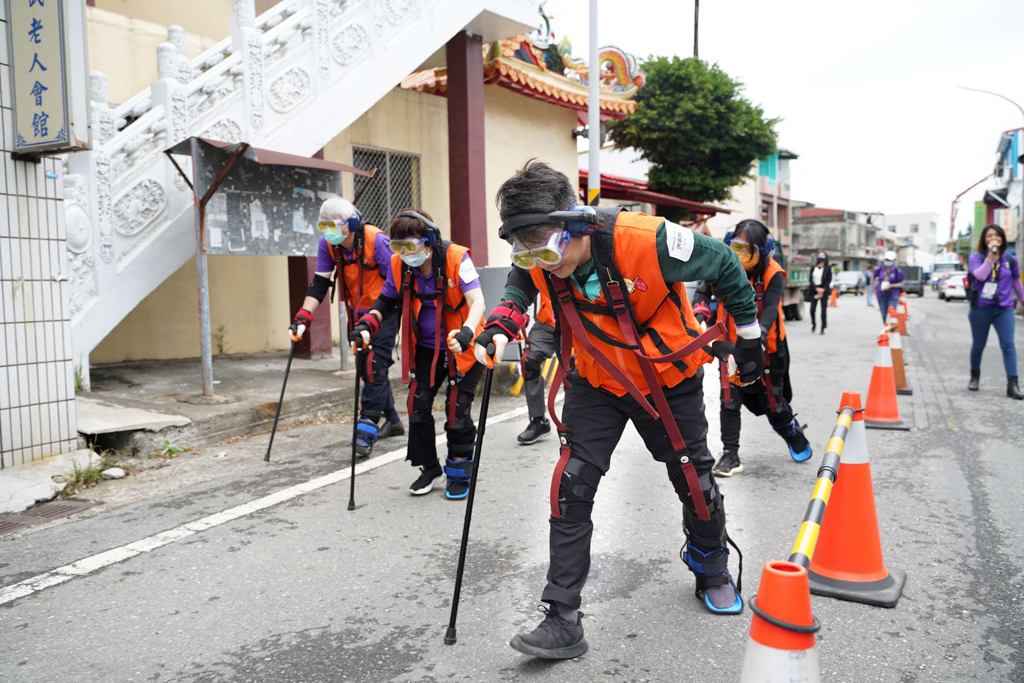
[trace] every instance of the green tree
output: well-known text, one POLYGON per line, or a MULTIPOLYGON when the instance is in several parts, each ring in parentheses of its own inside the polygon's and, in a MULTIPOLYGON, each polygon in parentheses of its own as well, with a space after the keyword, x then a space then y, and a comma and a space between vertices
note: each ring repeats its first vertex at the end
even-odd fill
MULTIPOLYGON (((647 84, 636 94, 637 111, 622 121, 613 122, 610 128, 611 139, 618 147, 635 147, 651 165, 648 177, 649 186, 652 190, 701 202, 718 202, 728 199, 731 189, 750 175, 752 162, 776 152, 777 138, 774 129, 780 118, 766 119, 762 109, 742 97, 743 84, 733 79, 715 64, 709 64, 697 58, 651 57, 643 66, 647 84)), ((670 211, 664 211, 667 218, 682 218, 670 211)))

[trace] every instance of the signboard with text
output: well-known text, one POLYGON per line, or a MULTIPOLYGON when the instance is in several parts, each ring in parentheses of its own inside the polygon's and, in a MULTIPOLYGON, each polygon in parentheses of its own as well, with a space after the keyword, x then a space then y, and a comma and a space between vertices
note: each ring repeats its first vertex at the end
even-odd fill
POLYGON ((4 0, 6 8, 6 25, 10 65, 10 81, 14 129, 14 153, 28 153, 82 148, 87 146, 88 130, 76 131, 85 141, 77 139, 71 108, 72 76, 69 56, 77 52, 74 48, 81 42, 70 32, 65 0, 4 0))

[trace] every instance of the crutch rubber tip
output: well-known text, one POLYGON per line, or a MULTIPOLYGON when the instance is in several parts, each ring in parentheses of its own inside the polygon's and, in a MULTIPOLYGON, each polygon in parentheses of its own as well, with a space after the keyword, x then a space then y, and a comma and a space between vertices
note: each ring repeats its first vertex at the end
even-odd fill
POLYGON ((350 499, 347 509, 350 511, 356 510, 356 506, 354 500, 350 499))
POLYGON ((453 627, 449 627, 446 632, 444 642, 447 645, 451 645, 456 644, 457 638, 456 629, 453 627))

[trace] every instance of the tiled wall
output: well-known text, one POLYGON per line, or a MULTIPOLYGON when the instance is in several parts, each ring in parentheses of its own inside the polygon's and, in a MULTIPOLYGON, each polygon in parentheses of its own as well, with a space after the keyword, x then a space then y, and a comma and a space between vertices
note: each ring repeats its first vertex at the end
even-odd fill
MULTIPOLYGON (((61 163, 50 157, 39 163, 12 160, 13 136, 8 57, 5 39, 0 38, 0 123, 2 127, 3 159, 0 170, 0 363, 0 469, 22 464, 53 454, 74 450, 76 443, 74 373, 72 349, 61 163)), ((6 25, 0 20, 0 36, 6 36, 6 25)))

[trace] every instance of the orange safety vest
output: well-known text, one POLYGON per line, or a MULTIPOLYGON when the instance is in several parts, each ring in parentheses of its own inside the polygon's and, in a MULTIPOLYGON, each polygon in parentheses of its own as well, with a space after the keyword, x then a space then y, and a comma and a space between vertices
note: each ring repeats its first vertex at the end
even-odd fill
MULTIPOLYGON (((661 356, 682 348, 701 335, 701 329, 694 316, 683 283, 665 283, 657 256, 656 231, 665 219, 640 213, 620 212, 617 216, 613 233, 612 274, 621 274, 628 296, 628 302, 640 336, 641 352, 649 356, 661 356)), ((594 347, 608 357, 640 387, 647 386, 637 358, 624 338, 616 318, 612 315, 604 291, 595 301, 589 301, 573 286, 572 295, 594 347)), ((599 364, 577 341, 573 342, 578 373, 592 385, 622 397, 628 390, 599 364)), ((713 359, 702 348, 681 359, 668 363, 656 363, 655 367, 661 386, 672 387, 695 374, 700 367, 713 359)), ((542 304, 552 305, 552 294, 542 268, 532 268, 530 274, 542 297, 542 304)), ((600 243, 596 234, 591 239, 592 255, 598 256, 594 267, 606 268, 609 264, 609 255, 599 256, 600 243)))
MULTIPOLYGON (((751 283, 755 290, 755 295, 757 306, 757 314, 759 319, 762 311, 764 292, 766 287, 777 273, 782 273, 784 280, 787 276, 786 272, 774 259, 770 259, 770 263, 758 282, 751 279, 751 283)), ((767 345, 767 352, 772 355, 778 351, 778 341, 786 339, 786 333, 781 298, 778 305, 778 313, 775 324, 768 330, 767 345)), ((718 320, 727 320, 728 330, 728 338, 730 342, 735 342, 737 337, 734 320, 725 311, 723 306, 719 305, 718 310, 718 320)))
POLYGON ((550 298, 541 297, 537 309, 536 318, 536 322, 548 325, 554 328, 555 324, 553 310, 550 298))
MULTIPOLYGON (((466 247, 448 242, 442 242, 442 249, 445 254, 445 282, 437 290, 444 293, 443 306, 439 307, 442 324, 440 340, 434 339, 442 353, 447 350, 447 335, 449 331, 461 329, 468 317, 469 308, 460 284, 459 273, 464 255, 471 251, 466 247)), ((412 306, 411 316, 407 318, 403 315, 403 338, 408 339, 408 350, 412 352, 416 342, 416 320, 422 307, 422 299, 413 291, 411 296, 412 306)), ((408 281, 414 284, 416 279, 398 255, 393 254, 391 258, 391 269, 396 281, 399 301, 403 298, 407 284, 406 274, 410 275, 408 281)), ((465 373, 477 362, 472 345, 458 354, 454 354, 458 373, 465 373)), ((408 384, 408 371, 413 353, 403 353, 403 380, 408 384)), ((482 324, 478 324, 473 338, 482 332, 482 324)))
POLYGON ((327 243, 338 277, 342 282, 344 302, 353 312, 361 310, 369 310, 380 294, 385 281, 379 270, 374 257, 376 238, 383 231, 372 225, 363 223, 361 234, 357 231, 353 249, 353 258, 345 258, 342 249, 327 243), (355 251, 362 246, 362 259, 355 257, 355 251), (358 297, 361 290, 362 298, 358 297))

